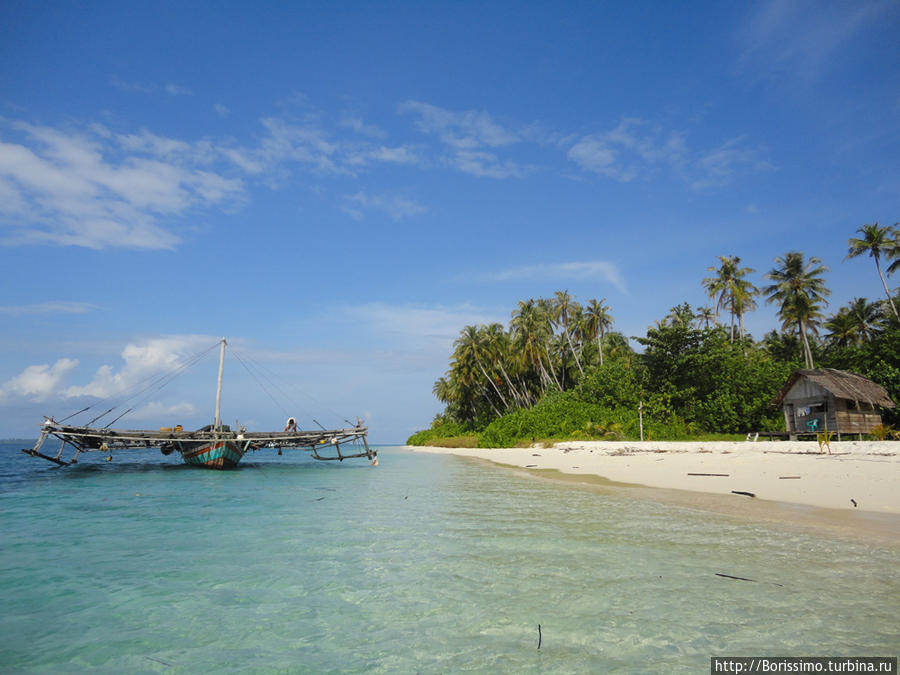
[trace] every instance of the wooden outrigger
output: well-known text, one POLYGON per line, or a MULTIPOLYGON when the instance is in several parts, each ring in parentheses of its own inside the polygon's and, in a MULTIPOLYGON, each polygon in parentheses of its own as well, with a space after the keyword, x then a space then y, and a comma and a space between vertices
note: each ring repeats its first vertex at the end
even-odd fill
POLYGON ((50 417, 45 418, 39 438, 33 448, 21 450, 26 454, 44 459, 62 466, 76 465, 79 453, 94 451, 110 453, 114 451, 153 448, 159 448, 165 456, 178 450, 185 463, 218 469, 232 468, 238 464, 245 453, 268 448, 287 448, 307 450, 314 459, 326 461, 366 457, 376 464, 377 452, 369 448, 367 441, 367 427, 357 418, 357 425, 339 429, 310 431, 294 430, 279 432, 249 432, 242 428, 235 431, 221 424, 220 411, 225 342, 223 337, 221 344, 215 418, 214 424, 195 431, 185 431, 177 427, 155 431, 99 428, 87 426, 72 426, 59 423, 50 417), (52 436, 61 442, 56 456, 41 453, 42 446, 52 436), (363 447, 356 446, 349 453, 340 446, 362 441, 363 447), (69 460, 63 457, 66 445, 74 449, 74 454, 69 460))
MULTIPOLYGON (((241 457, 247 452, 270 448, 306 449, 314 459, 326 461, 366 457, 371 460, 378 454, 369 448, 367 441, 367 427, 360 422, 354 427, 331 430, 284 432, 250 432, 243 430, 233 431, 223 426, 217 430, 179 431, 163 431, 104 429, 62 425, 48 417, 41 429, 41 435, 33 448, 23 449, 23 453, 65 466, 75 464, 80 453, 94 451, 107 452, 137 449, 158 448, 166 455, 178 450, 188 464, 190 456, 202 455, 205 448, 223 445, 228 449, 235 448, 241 457), (55 456, 42 453, 41 449, 47 439, 52 436, 62 442, 55 456), (362 440, 364 451, 348 451, 340 446, 362 440), (67 445, 74 449, 74 455, 68 460, 62 456, 67 445)), ((225 460, 221 468, 228 468, 229 462, 225 460)))

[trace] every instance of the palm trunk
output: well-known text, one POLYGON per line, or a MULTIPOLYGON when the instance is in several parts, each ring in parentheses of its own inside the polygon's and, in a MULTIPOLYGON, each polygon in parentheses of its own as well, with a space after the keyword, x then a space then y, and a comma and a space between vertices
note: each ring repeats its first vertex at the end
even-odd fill
POLYGON ((486 379, 490 382, 501 401, 505 409, 509 410, 509 405, 506 399, 503 395, 493 378, 490 377, 480 362, 478 362, 479 368, 486 379))
POLYGON ((570 347, 571 352, 576 362, 576 365, 578 368, 582 377, 584 376, 584 372, 580 364, 580 359, 579 361, 578 356, 575 352, 574 348, 569 331, 565 328, 566 335, 568 343, 570 347))
POLYGON ((893 299, 886 283, 886 281, 881 269, 879 259, 875 257, 876 266, 886 294, 891 308, 896 318, 900 318, 900 316, 894 304, 893 299))
MULTIPOLYGON (((549 344, 545 345, 545 350, 548 360, 548 370, 557 386, 559 391, 563 391, 563 387, 558 378, 557 378, 552 366, 552 360, 550 355, 549 344)), ((563 378, 565 374, 563 369, 563 378)))
POLYGON ((598 342, 598 347, 600 363, 600 366, 603 366, 603 347, 602 343, 604 335, 603 331, 601 330, 599 335, 598 342))
POLYGON ((801 318, 798 325, 800 325, 801 337, 804 350, 804 356, 807 369, 814 369, 814 365, 806 329, 806 323, 801 318))

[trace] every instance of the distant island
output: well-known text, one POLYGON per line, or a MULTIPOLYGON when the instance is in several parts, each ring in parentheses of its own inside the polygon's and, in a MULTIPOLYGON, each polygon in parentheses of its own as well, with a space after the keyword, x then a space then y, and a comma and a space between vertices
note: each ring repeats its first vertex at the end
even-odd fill
MULTIPOLYGON (((884 299, 854 298, 828 317, 825 312, 830 293, 824 278, 829 269, 817 258, 793 251, 777 257, 758 288, 750 279, 755 270, 744 266, 738 256, 720 256, 701 283, 710 300, 709 306, 694 307, 682 302, 635 340, 644 350, 638 354, 624 334, 614 331, 611 310, 604 299, 590 299, 584 306, 566 291, 557 291, 553 297, 519 301, 508 326, 497 324, 464 327, 454 344, 448 372, 434 383, 433 394, 446 406, 427 429, 411 435, 407 444, 455 447, 510 447, 542 441, 589 440, 738 440, 750 432, 784 431, 784 415, 769 405, 794 370, 821 367, 854 372, 882 386, 893 401, 900 402, 900 296, 888 287, 887 279, 900 268, 900 224, 885 228, 876 223, 859 227, 860 238, 849 238, 847 259, 867 255, 874 260, 884 299), (757 340, 744 329, 744 317, 757 308, 760 299, 775 306, 782 325, 757 340)), ((880 409, 883 423, 870 434, 877 440, 898 438, 900 407, 880 409)))

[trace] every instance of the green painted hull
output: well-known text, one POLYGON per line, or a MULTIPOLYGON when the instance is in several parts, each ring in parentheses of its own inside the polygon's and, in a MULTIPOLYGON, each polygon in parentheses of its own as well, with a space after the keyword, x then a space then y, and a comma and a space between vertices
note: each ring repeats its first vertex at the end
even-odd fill
POLYGON ((220 441, 220 442, 185 445, 179 449, 186 464, 215 469, 227 469, 236 467, 243 457, 244 451, 239 445, 229 441, 220 441))

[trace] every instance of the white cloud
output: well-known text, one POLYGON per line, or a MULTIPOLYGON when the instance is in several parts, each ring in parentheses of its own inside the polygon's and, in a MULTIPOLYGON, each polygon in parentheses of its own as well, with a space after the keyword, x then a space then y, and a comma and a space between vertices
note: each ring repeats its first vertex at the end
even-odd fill
POLYGON ((194 355, 206 348, 211 349, 215 347, 216 338, 198 335, 176 335, 151 338, 140 342, 127 344, 121 355, 123 363, 117 371, 110 365, 101 365, 89 383, 82 386, 70 386, 62 394, 67 397, 88 396, 106 398, 130 391, 138 384, 163 373, 175 371, 181 367, 194 355))
POLYGON ((20 374, 4 383, 0 390, 0 399, 7 399, 11 397, 19 397, 28 398, 34 401, 41 401, 57 391, 68 375, 78 364, 77 360, 66 358, 58 359, 52 366, 46 364, 29 366, 20 374))
POLYGON ((177 418, 188 419, 192 418, 198 414, 196 407, 189 403, 182 403, 167 405, 157 402, 150 402, 145 405, 138 408, 128 413, 129 418, 137 420, 143 420, 147 419, 157 421, 161 420, 164 422, 171 421, 172 426, 180 423, 177 418))
POLYGON ((214 111, 221 117, 227 117, 230 113, 230 109, 226 106, 222 104, 217 103, 213 105, 214 111))
POLYGON ((540 280, 564 280, 585 281, 596 280, 608 282, 624 293, 628 293, 625 284, 617 265, 613 263, 602 261, 585 261, 583 262, 570 262, 547 264, 539 264, 506 269, 494 275, 493 279, 497 281, 540 280))
POLYGON ((88 313, 97 309, 97 306, 89 303, 69 301, 48 301, 46 302, 28 305, 10 306, 0 306, 0 314, 17 315, 58 314, 81 314, 88 313))

